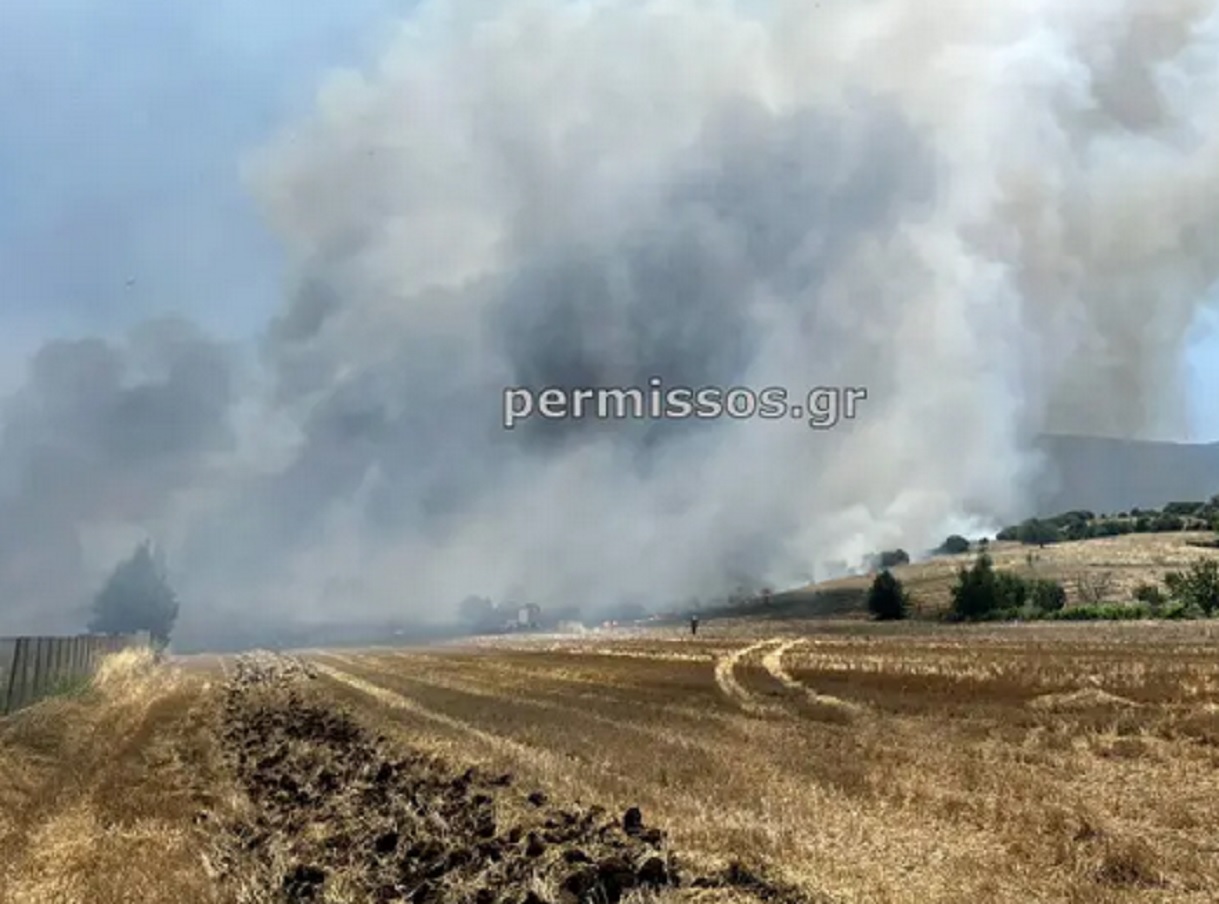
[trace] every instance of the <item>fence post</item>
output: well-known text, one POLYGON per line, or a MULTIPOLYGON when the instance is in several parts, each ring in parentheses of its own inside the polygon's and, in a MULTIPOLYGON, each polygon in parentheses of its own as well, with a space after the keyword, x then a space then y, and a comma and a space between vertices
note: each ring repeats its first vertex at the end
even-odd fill
POLYGON ((18 640, 15 669, 10 694, 10 711, 14 711, 24 706, 29 696, 29 689, 33 681, 33 672, 34 668, 33 657, 32 638, 24 637, 18 640))
POLYGON ((67 649, 65 640, 57 637, 53 639, 53 673, 52 686, 57 688, 63 685, 65 674, 65 654, 67 649))
POLYGON ((12 711, 24 705, 29 695, 29 689, 32 678, 32 652, 30 638, 21 638, 18 642, 17 664, 15 669, 10 702, 12 711))
POLYGON ((24 638, 16 638, 13 645, 13 657, 8 669, 8 680, 3 700, 0 702, 3 706, 3 713, 12 712, 18 704, 21 693, 20 687, 23 682, 27 644, 24 638))
POLYGON ((49 685, 51 646, 48 637, 38 637, 36 640, 35 677, 32 689, 32 703, 45 696, 49 685))

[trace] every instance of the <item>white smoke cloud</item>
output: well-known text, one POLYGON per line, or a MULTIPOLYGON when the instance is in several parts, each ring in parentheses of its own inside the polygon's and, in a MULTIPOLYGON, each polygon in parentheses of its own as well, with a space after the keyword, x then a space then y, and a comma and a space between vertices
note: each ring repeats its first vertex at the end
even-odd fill
POLYGON ((187 591, 209 601, 195 628, 217 611, 318 618, 344 596, 343 615, 445 615, 469 592, 591 605, 639 595, 656 603, 719 592, 738 578, 786 583, 892 545, 927 549, 952 530, 1022 515, 1040 463, 1029 442, 1041 430, 1140 436, 1185 432, 1178 378, 1183 341, 1219 270, 1219 6, 1216 2, 916 4, 894 0, 750 3, 511 0, 492 5, 442 0, 421 4, 373 67, 332 77, 311 120, 293 125, 249 163, 248 181, 291 258, 296 285, 262 348, 266 393, 245 395, 238 458, 163 521, 187 591), (671 385, 867 386, 857 421, 815 432, 795 421, 500 426, 500 393, 506 385, 643 385, 655 374, 671 385))

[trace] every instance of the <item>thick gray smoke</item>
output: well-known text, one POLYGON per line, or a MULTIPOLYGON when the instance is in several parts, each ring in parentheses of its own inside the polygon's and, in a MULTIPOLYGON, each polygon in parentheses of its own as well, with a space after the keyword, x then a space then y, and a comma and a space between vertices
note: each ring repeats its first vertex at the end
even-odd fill
POLYGON ((216 459, 230 456, 234 440, 229 421, 235 362, 231 352, 199 335, 194 327, 178 321, 158 321, 139 328, 121 346, 99 340, 58 341, 47 345, 33 359, 26 385, 5 404, 0 442, 0 497, 4 519, 0 531, 0 589, 4 627, 22 633, 83 629, 82 605, 88 602, 87 590, 151 530, 165 526, 181 512, 174 504, 183 488, 204 485, 216 459))
MULTIPOLYGON (((902 0, 794 2, 451 2, 423 3, 374 67, 332 78, 311 121, 295 124, 250 161, 247 178, 293 262, 293 285, 261 348, 261 369, 238 401, 217 389, 226 370, 195 348, 183 373, 144 386, 149 417, 175 392, 186 396, 140 445, 155 462, 104 459, 75 474, 71 504, 45 517, 61 540, 114 521, 161 533, 182 583, 184 628, 203 634, 214 616, 448 616, 467 593, 589 606, 633 596, 657 603, 720 592, 737 580, 794 583, 883 547, 927 548, 952 530, 975 530, 1023 513, 1040 465, 1028 443, 1041 430, 1132 436, 1185 432, 1178 380, 1183 339, 1219 274, 1219 2, 1196 0, 920 4, 902 0), (503 387, 642 385, 655 375, 668 385, 863 386, 870 392, 854 422, 817 432, 798 421, 525 424, 505 432, 499 414, 503 387), (191 389, 206 362, 210 391, 191 389)), ((109 448, 99 412, 121 389, 113 350, 81 346, 105 379, 72 380, 77 364, 46 363, 22 397, 35 424, 88 422, 46 435, 50 449, 109 448)), ((35 470, 11 471, 15 498, 33 510, 66 494, 35 489, 35 470)), ((0 543, 0 583, 12 587, 15 556, 0 543)), ((16 417, 6 422, 7 449, 26 431, 16 417)))

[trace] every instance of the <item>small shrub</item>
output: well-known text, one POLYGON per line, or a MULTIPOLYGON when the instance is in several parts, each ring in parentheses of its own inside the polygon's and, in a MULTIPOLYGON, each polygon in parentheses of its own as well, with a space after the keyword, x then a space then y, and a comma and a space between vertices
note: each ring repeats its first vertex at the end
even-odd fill
POLYGON ((1159 617, 1168 620, 1194 620, 1206 617, 1206 613, 1195 605, 1184 603, 1180 601, 1169 601, 1158 610, 1159 617))
POLYGON ((1088 605, 1096 605, 1107 601, 1113 592, 1114 584, 1114 578, 1111 572, 1091 572, 1081 572, 1076 578, 1076 587, 1081 603, 1088 605))
POLYGON ((1146 603, 1154 609, 1159 609, 1165 606, 1168 601, 1167 597, 1161 588, 1157 585, 1146 583, 1142 583, 1135 590, 1133 594, 1135 600, 1146 603))
POLYGON ((1065 588, 1056 581, 1045 579, 1038 579, 1031 582, 1029 600, 1031 607, 1038 613, 1048 613, 1060 611, 1065 608, 1067 596, 1065 588))

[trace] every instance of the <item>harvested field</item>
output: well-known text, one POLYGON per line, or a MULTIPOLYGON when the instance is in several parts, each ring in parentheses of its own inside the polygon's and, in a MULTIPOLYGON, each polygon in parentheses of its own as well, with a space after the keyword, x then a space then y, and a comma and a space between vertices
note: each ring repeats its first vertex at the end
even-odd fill
POLYGON ((1219 846, 1214 841, 1219 762, 1219 625, 1212 623, 988 626, 742 623, 710 623, 696 640, 676 631, 521 637, 418 650, 315 651, 194 660, 189 670, 130 663, 80 698, 47 702, 0 724, 6 798, 0 821, 0 902, 336 902, 715 902, 1214 902, 1219 888, 1219 846))
POLYGON ((598 800, 615 809, 636 803, 663 822, 675 847, 707 865, 739 859, 816 900, 901 902, 1052 901, 1213 901, 1219 887, 1219 846, 1213 842, 1211 808, 1219 788, 1219 632, 1213 624, 1026 625, 983 628, 845 623, 819 626, 739 623, 723 630, 718 622, 693 640, 677 631, 484 641, 476 648, 420 651, 319 652, 310 655, 332 693, 369 712, 382 730, 448 756, 466 756, 572 799, 598 800))

